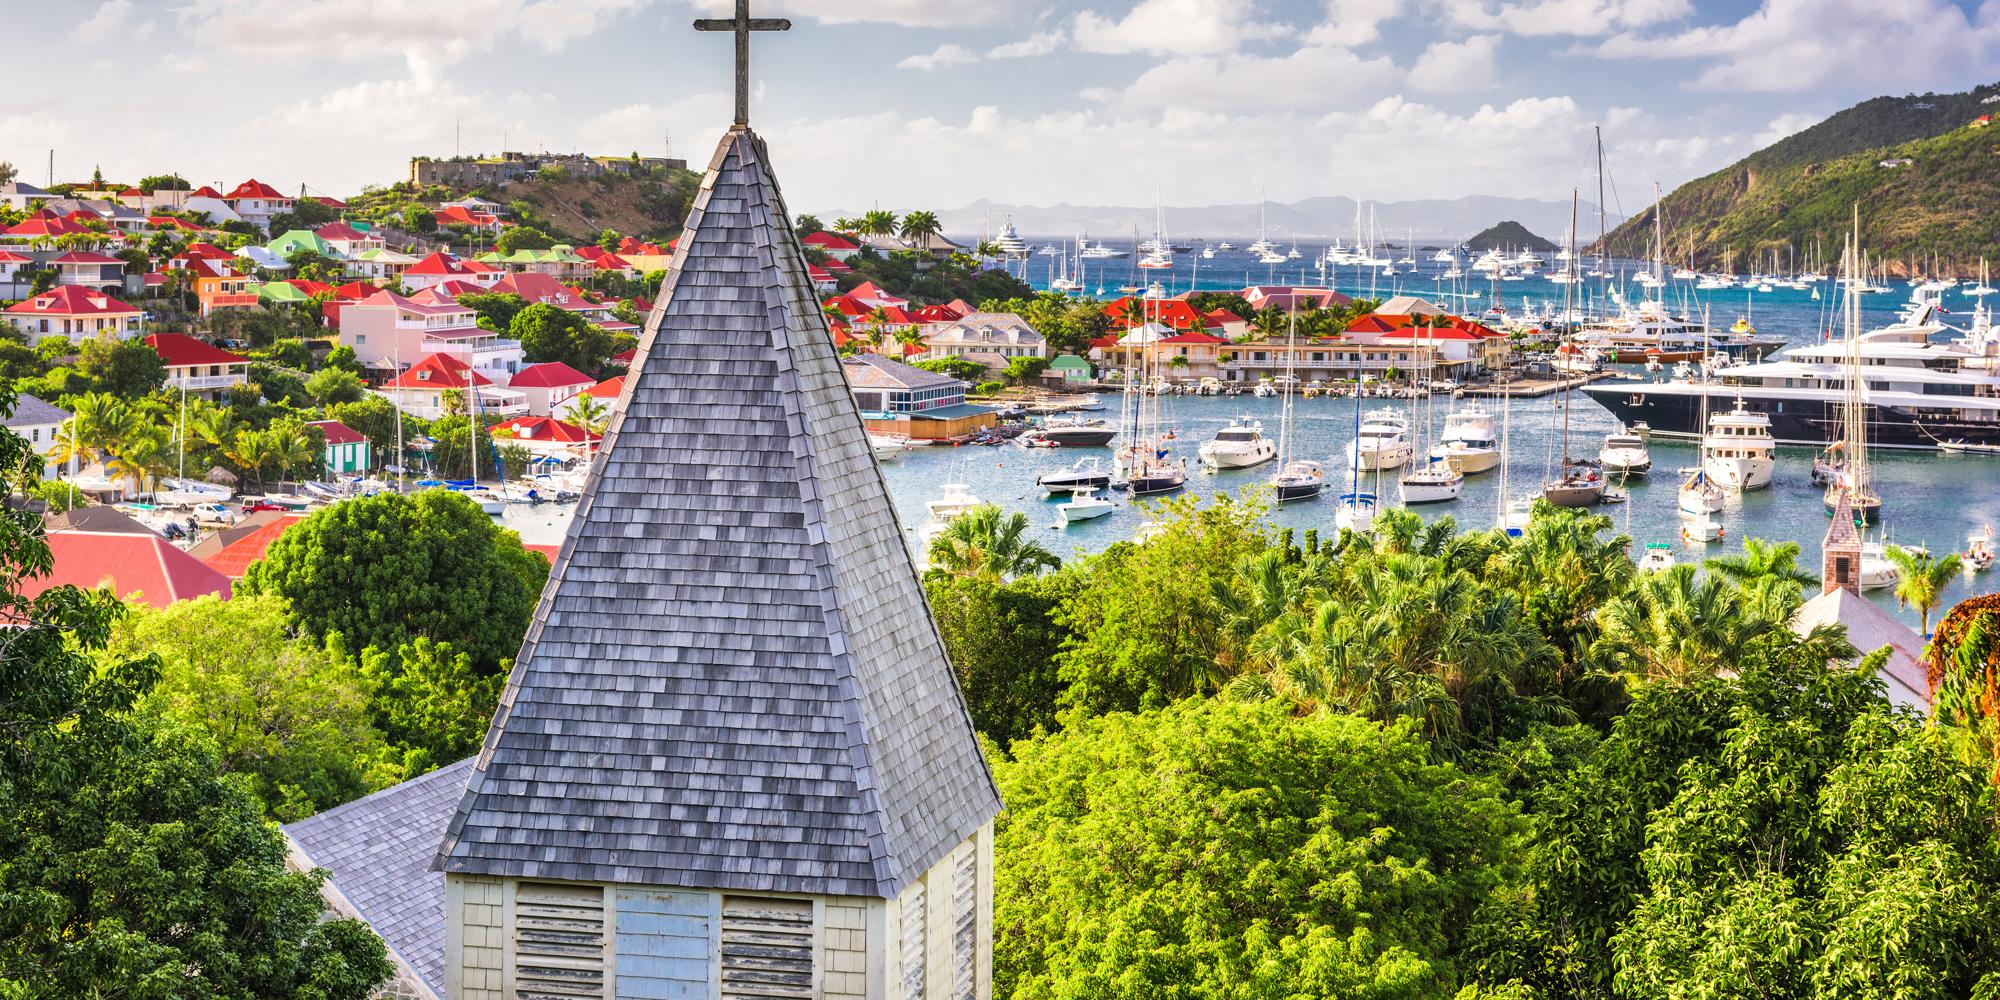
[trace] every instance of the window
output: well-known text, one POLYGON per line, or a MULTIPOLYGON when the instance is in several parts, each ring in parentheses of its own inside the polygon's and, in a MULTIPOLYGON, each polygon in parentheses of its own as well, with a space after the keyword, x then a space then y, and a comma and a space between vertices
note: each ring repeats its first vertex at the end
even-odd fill
POLYGON ((977 857, 973 842, 967 842, 958 849, 954 862, 952 907, 953 949, 952 960, 953 976, 951 1000, 974 1000, 976 992, 977 940, 977 857))
POLYGON ((727 896, 723 899, 721 925, 721 1000, 769 1000, 773 998, 807 998, 812 995, 814 951, 813 906, 806 900, 727 896))
POLYGON ((516 887, 513 962, 516 996, 526 1000, 605 997, 605 920, 603 888, 599 886, 522 882, 516 887))
POLYGON ((910 1000, 918 1000, 926 996, 925 976, 927 951, 926 942, 926 887, 920 882, 908 890, 901 912, 900 922, 902 995, 910 1000))

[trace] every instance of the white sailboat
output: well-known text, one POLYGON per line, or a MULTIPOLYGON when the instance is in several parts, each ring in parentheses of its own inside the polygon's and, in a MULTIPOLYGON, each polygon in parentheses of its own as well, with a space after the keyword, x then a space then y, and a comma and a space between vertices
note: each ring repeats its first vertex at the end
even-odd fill
MULTIPOLYGON (((1434 457, 1428 445, 1427 434, 1433 413, 1418 418, 1419 412, 1429 405, 1432 395, 1413 395, 1411 408, 1418 437, 1412 454, 1422 456, 1420 463, 1398 479, 1399 493, 1406 506, 1453 501, 1458 498, 1464 483, 1465 476, 1447 460, 1434 457)), ((1412 384, 1427 384, 1434 373, 1434 353, 1425 355, 1425 363, 1412 373, 1412 384)), ((1432 340, 1426 345, 1434 347, 1436 343, 1432 340)))
MULTIPOLYGON (((1571 508, 1594 506, 1604 500, 1605 481, 1599 470, 1588 461, 1572 461, 1570 450, 1570 408, 1572 379, 1564 378, 1562 384, 1562 465, 1557 478, 1543 482, 1542 496, 1556 506, 1571 508)), ((1565 316, 1570 315, 1574 304, 1574 283, 1564 286, 1565 316)), ((1570 239, 1573 248, 1576 216, 1577 194, 1573 188, 1570 239)), ((1576 263, 1573 252, 1567 267, 1574 278, 1576 263)))
POLYGON ((1286 367, 1283 385, 1277 459, 1279 471, 1272 480, 1275 499, 1279 504, 1317 498, 1325 486, 1324 470, 1319 462, 1295 457, 1291 449, 1293 422, 1293 388, 1297 381, 1294 374, 1296 354, 1294 348, 1297 317, 1293 311, 1287 336, 1286 367))

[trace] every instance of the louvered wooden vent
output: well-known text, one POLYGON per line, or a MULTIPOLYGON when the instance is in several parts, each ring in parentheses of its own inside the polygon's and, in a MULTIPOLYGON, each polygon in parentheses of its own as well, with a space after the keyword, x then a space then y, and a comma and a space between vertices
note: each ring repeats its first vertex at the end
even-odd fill
POLYGON ((721 1000, 769 1000, 773 998, 809 998, 813 995, 814 953, 813 907, 810 901, 729 896, 724 898, 721 923, 721 1000))
POLYGON ((910 889, 901 914, 902 996, 908 1000, 920 1000, 925 997, 926 951, 926 888, 921 882, 910 889))
POLYGON ((974 1000, 976 989, 977 929, 977 855, 971 843, 966 843, 955 854, 953 879, 952 914, 953 941, 952 964, 953 975, 952 1000, 974 1000))
POLYGON ((514 960, 515 995, 521 1000, 575 1000, 579 998, 607 998, 604 895, 602 887, 522 882, 518 884, 515 909, 514 960))

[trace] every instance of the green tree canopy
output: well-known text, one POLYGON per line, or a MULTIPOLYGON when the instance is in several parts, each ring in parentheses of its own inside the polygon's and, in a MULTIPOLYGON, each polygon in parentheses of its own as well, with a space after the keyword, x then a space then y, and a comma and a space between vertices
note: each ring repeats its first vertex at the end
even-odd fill
POLYGON ((323 406, 331 406, 343 403, 350 403, 360 400, 366 392, 365 384, 358 375, 343 368, 328 366, 313 374, 304 384, 305 391, 323 406))
POLYGON ((1525 826, 1494 784, 1432 762, 1427 745, 1408 727, 1385 727, 1349 716, 1299 720, 1276 706, 1196 700, 1155 712, 1081 720, 1052 737, 1015 745, 1016 760, 996 762, 996 777, 1009 808, 995 824, 995 996, 1139 998, 1450 997, 1461 975, 1452 957, 1476 909, 1503 881, 1525 826))
POLYGON ((271 546, 265 558, 250 566, 239 586, 243 594, 276 594, 289 600, 293 619, 315 640, 337 634, 350 654, 369 647, 392 649, 419 638, 457 643, 483 671, 492 672, 517 650, 549 567, 545 558, 522 548, 517 535, 500 527, 471 500, 451 491, 431 490, 409 495, 386 495, 352 500, 315 512, 284 533, 271 546))
POLYGON ((518 225, 505 229, 497 239, 495 245, 498 252, 511 254, 519 250, 544 250, 555 246, 555 240, 545 232, 530 225, 518 225))
POLYGON ((244 595, 226 602, 211 596, 179 602, 163 610, 138 609, 118 627, 102 656, 115 660, 151 653, 160 659, 161 677, 140 707, 174 724, 203 732, 212 741, 222 771, 247 774, 266 811, 282 821, 292 821, 391 784, 403 776, 369 718, 366 684, 350 658, 295 635, 284 599, 268 595, 244 595))
POLYGON ((166 371, 163 359, 153 348, 138 340, 102 340, 93 338, 84 342, 79 351, 78 371, 95 383, 99 391, 129 399, 135 399, 159 390, 164 383, 166 371))
POLYGON ((600 370, 611 353, 612 340, 610 334, 574 313, 549 303, 535 303, 522 309, 513 318, 508 327, 509 336, 521 341, 526 358, 532 362, 562 362, 586 372, 600 370))

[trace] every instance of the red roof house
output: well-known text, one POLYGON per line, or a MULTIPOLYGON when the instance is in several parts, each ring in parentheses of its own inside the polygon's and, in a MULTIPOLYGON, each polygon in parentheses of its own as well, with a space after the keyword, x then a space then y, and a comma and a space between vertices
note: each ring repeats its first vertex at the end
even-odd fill
POLYGON ((107 588, 121 597, 132 598, 155 608, 163 608, 175 602, 209 594, 226 599, 231 595, 231 580, 152 532, 64 530, 50 533, 46 539, 55 561, 51 573, 37 577, 25 577, 19 582, 24 596, 33 597, 58 586, 73 585, 87 589, 107 588))
POLYGON ((503 433, 521 442, 530 442, 548 445, 568 445, 597 443, 601 437, 577 425, 547 416, 521 416, 499 423, 492 428, 496 435, 503 433))
POLYGON ((508 388, 522 392, 527 397, 530 415, 537 417, 547 417, 562 403, 592 387, 597 380, 564 363, 552 362, 529 365, 520 369, 509 381, 508 388))
POLYGON ((37 342, 46 337, 60 335, 78 343, 89 337, 115 337, 139 332, 142 313, 139 309, 101 292, 73 285, 61 285, 8 307, 6 314, 21 331, 37 342))
POLYGON ((220 196, 222 200, 231 201, 250 199, 285 201, 287 197, 270 185, 252 178, 238 185, 227 194, 220 196))

